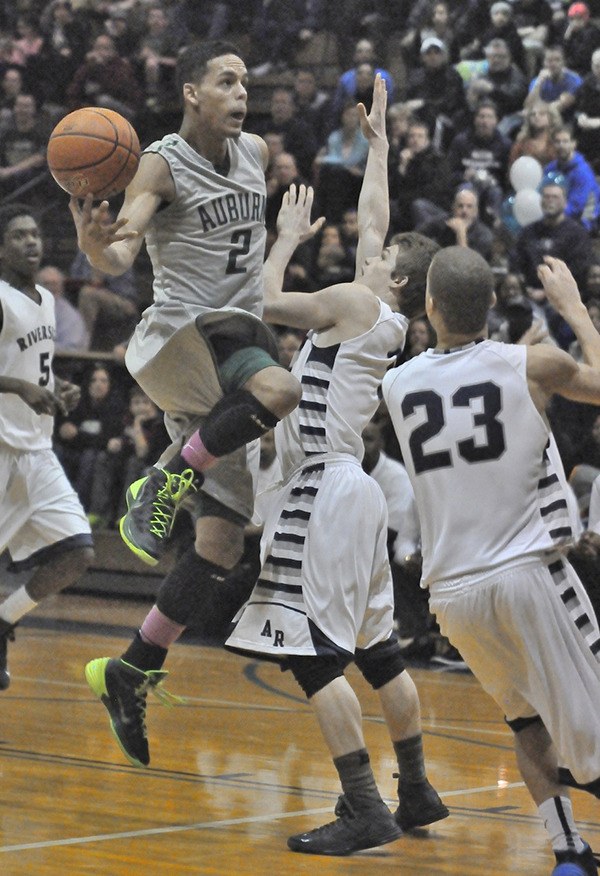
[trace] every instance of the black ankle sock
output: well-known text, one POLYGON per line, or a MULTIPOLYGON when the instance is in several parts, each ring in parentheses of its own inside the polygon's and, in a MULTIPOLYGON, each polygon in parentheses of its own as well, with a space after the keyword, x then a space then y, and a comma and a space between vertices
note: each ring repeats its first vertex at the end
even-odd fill
POLYGON ((338 772, 344 793, 353 807, 360 809, 370 808, 381 803, 382 799, 377 787, 370 763, 368 751, 364 748, 336 758, 333 761, 338 772))
POLYGON ((138 631, 125 652, 121 655, 121 659, 127 663, 145 672, 152 670, 157 670, 161 669, 164 663, 168 652, 165 648, 145 642, 138 631))
POLYGON ((396 741, 393 744, 398 761, 400 780, 400 784, 411 783, 417 783, 424 782, 426 778, 422 741, 422 734, 404 740, 396 741))

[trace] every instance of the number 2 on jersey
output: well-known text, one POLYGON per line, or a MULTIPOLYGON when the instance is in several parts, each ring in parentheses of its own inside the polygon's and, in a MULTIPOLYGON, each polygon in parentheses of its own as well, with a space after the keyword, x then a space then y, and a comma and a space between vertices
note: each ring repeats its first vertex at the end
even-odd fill
POLYGON ((226 274, 241 274, 247 271, 247 267, 240 267, 237 263, 238 258, 248 254, 250 249, 251 236, 252 232, 251 229, 243 229, 234 232, 231 237, 232 248, 229 252, 228 261, 226 269, 226 274))
MULTIPOLYGON (((483 410, 472 413, 473 427, 479 427, 485 429, 485 441, 476 443, 474 437, 467 437, 456 442, 456 449, 459 455, 468 462, 473 463, 499 458, 506 448, 503 424, 496 418, 502 409, 501 389, 490 381, 461 387, 451 396, 451 406, 457 408, 471 407, 473 400, 481 399, 483 410)), ((446 423, 443 398, 432 389, 408 393, 404 398, 402 404, 402 412, 405 419, 415 413, 418 408, 425 408, 426 420, 413 430, 408 439, 416 474, 453 465, 452 448, 426 453, 423 446, 428 440, 441 433, 446 423)))

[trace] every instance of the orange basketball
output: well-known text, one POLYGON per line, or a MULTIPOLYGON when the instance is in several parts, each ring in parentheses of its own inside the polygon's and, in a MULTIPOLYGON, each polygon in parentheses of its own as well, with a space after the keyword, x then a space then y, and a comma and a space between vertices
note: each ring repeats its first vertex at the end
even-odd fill
POLYGON ((73 196, 83 198, 89 191, 98 199, 107 199, 123 191, 135 175, 140 157, 140 144, 136 133, 129 121, 115 111, 100 107, 89 107, 77 110, 65 116, 55 127, 50 137, 47 152, 47 161, 52 175, 60 187, 73 196))

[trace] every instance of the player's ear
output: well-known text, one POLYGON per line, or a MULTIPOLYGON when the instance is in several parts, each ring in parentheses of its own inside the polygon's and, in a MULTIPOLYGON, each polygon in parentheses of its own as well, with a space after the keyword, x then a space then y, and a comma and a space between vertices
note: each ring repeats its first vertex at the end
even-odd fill
POLYGON ((195 107, 199 106, 198 105, 198 100, 195 87, 193 83, 184 83, 183 88, 183 92, 184 100, 188 103, 195 107))

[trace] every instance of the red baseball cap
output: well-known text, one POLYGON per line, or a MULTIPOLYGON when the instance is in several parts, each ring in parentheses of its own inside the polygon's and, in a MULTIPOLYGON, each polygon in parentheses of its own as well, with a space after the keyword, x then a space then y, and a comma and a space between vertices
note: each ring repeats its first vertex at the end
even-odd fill
POLYGON ((590 12, 588 7, 585 3, 581 2, 575 2, 570 5, 568 9, 568 17, 576 17, 580 16, 587 19, 590 17, 590 12))

